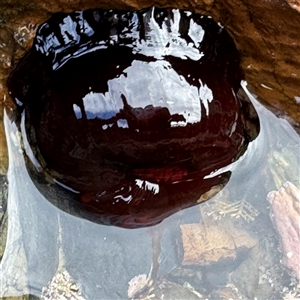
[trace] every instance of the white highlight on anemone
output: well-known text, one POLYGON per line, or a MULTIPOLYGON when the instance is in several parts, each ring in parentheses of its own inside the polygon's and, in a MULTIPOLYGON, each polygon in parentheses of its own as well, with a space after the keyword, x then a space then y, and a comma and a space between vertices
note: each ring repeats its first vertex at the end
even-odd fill
MULTIPOLYGON (((18 98, 14 98, 18 106, 22 107, 23 105, 23 104, 18 98)), ((5 95, 4 94, 4 96, 5 96, 5 95)), ((4 100, 5 100, 5 99, 4 98, 4 100)))
MULTIPOLYGON (((100 118, 107 120, 119 113, 124 107, 121 94, 125 96, 127 102, 131 107, 138 108, 144 108, 149 105, 156 107, 164 107, 168 109, 171 115, 178 114, 182 115, 186 121, 171 122, 171 127, 181 126, 185 126, 189 123, 196 123, 201 121, 201 100, 208 116, 208 103, 213 100, 213 95, 211 89, 200 81, 201 85, 200 89, 197 87, 188 83, 184 77, 179 75, 171 66, 169 62, 162 60, 152 62, 136 61, 132 62, 131 66, 124 70, 124 74, 122 74, 118 77, 108 81, 108 91, 105 93, 95 93, 91 90, 83 99, 84 109, 88 119, 100 118)), ((117 125, 124 128, 128 127, 128 123, 124 121, 119 121, 117 125)))
POLYGON ((205 84, 203 85, 202 81, 200 80, 199 79, 200 84, 199 93, 200 98, 204 106, 206 111, 206 115, 208 116, 209 112, 209 103, 211 103, 213 99, 213 94, 211 89, 205 84))
POLYGON ((115 198, 117 203, 121 198, 121 200, 126 202, 128 203, 133 199, 132 195, 130 195, 127 197, 125 197, 121 195, 118 195, 114 197, 114 200, 115 198))
POLYGON ((64 188, 74 193, 75 193, 79 194, 80 192, 66 185, 55 179, 54 178, 54 182, 64 188))
MULTIPOLYGON (((204 55, 198 48, 203 39, 205 32, 202 27, 191 19, 188 34, 193 42, 187 42, 179 33, 181 14, 178 9, 172 9, 173 17, 169 16, 159 26, 154 17, 155 8, 154 7, 146 12, 143 17, 145 32, 145 39, 140 41, 140 22, 137 13, 133 13, 132 19, 127 28, 124 28, 119 35, 112 33, 109 41, 102 40, 97 42, 92 45, 87 42, 80 45, 82 37, 87 36, 92 36, 94 31, 83 17, 83 12, 79 10, 73 18, 70 15, 64 18, 59 26, 60 33, 64 41, 63 45, 53 32, 48 34, 47 30, 50 26, 46 23, 42 25, 39 31, 45 34, 37 35, 36 42, 36 49, 47 56, 50 52, 54 54, 52 69, 56 70, 64 65, 69 59, 89 53, 99 49, 107 49, 107 42, 112 45, 117 44, 132 48, 134 53, 139 53, 159 59, 170 55, 184 59, 188 58, 197 61, 204 55), (78 49, 72 55, 59 58, 57 58, 61 52, 65 51, 69 47, 75 45, 79 45, 78 49), (133 44, 124 44, 118 42, 123 38, 132 38, 133 44)), ((188 16, 188 12, 185 12, 188 16)))
MULTIPOLYGON (((81 37, 76 30, 79 26, 79 32, 87 36, 91 36, 94 34, 94 30, 90 26, 83 16, 83 11, 76 11, 76 21, 74 21, 70 15, 64 18, 62 23, 58 25, 64 42, 63 46, 61 43, 53 32, 47 36, 41 38, 41 36, 37 35, 36 49, 47 56, 50 52, 54 53, 54 63, 52 67, 54 70, 60 67, 72 57, 76 57, 84 54, 91 51, 86 51, 87 47, 84 43, 79 50, 74 53, 68 57, 65 57, 59 62, 56 61, 56 56, 60 53, 64 51, 69 45, 78 44, 80 43, 81 37)), ((43 28, 49 28, 49 24, 45 23, 41 27, 38 31, 43 31, 43 28)), ((103 47, 95 45, 92 50, 94 51, 103 47)))
POLYGON ((73 104, 73 110, 77 119, 81 119, 82 118, 82 114, 81 110, 79 106, 75 104, 73 104))
POLYGON ((83 101, 84 109, 86 113, 88 119, 93 119, 97 117, 101 119, 103 119, 107 120, 116 115, 116 114, 120 109, 120 105, 115 100, 114 102, 114 97, 110 97, 109 93, 104 94, 100 93, 95 93, 91 90, 83 99, 83 101))
POLYGON ((149 181, 138 179, 136 179, 135 182, 137 186, 141 189, 144 189, 150 191, 154 194, 158 194, 159 192, 159 185, 154 183, 149 182, 149 181))
POLYGON ((114 125, 112 124, 104 124, 103 126, 102 124, 102 129, 105 130, 112 127, 114 125))
POLYGON ((146 39, 141 41, 137 40, 133 44, 133 50, 134 52, 161 59, 165 56, 171 55, 183 59, 189 58, 193 60, 198 61, 204 54, 197 48, 202 40, 204 35, 204 31, 201 26, 196 23, 191 22, 191 26, 188 33, 194 43, 189 43, 184 39, 180 35, 179 29, 181 16, 179 9, 173 9, 173 19, 168 19, 168 23, 164 20, 160 26, 155 20, 154 15, 155 8, 153 8, 144 14, 145 38, 146 39))
POLYGON ((202 41, 204 36, 204 31, 202 27, 195 22, 194 21, 192 18, 190 21, 190 25, 189 29, 188 34, 193 41, 195 46, 198 47, 202 41))
POLYGON ((79 42, 80 38, 80 37, 76 32, 76 26, 77 26, 76 22, 74 22, 70 16, 68 16, 63 19, 63 23, 59 25, 62 36, 65 44, 68 44, 73 41, 79 42))
POLYGON ((128 128, 128 126, 129 128, 128 123, 126 119, 121 119, 117 120, 117 123, 118 127, 123 128, 128 128))

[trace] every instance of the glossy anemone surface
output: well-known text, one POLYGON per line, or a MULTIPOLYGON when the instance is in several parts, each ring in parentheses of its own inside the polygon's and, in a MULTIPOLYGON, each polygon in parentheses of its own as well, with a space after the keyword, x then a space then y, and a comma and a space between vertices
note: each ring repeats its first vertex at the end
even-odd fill
POLYGON ((175 212, 198 203, 205 197, 200 197, 217 186, 224 186, 230 176, 229 172, 216 176, 208 176, 213 172, 230 164, 246 151, 248 143, 257 136, 259 127, 256 113, 250 102, 241 91, 240 84, 243 77, 239 67, 239 56, 232 40, 223 28, 208 17, 175 9, 148 8, 140 11, 90 10, 71 13, 57 13, 39 27, 32 48, 11 74, 8 81, 10 92, 20 107, 25 108, 24 133, 33 153, 35 165, 62 186, 74 192, 70 200, 100 223, 129 227, 149 226, 158 223, 175 212))

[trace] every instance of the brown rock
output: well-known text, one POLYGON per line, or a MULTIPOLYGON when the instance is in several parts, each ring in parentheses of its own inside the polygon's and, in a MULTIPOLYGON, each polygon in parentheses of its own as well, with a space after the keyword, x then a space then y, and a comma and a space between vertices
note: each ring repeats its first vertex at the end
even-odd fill
POLYGON ((0 63, 1 69, 8 69, 11 67, 12 61, 12 56, 14 52, 14 46, 13 37, 10 31, 5 28, 0 28, 0 63))
POLYGON ((3 105, 0 104, 0 145, 0 174, 6 174, 8 166, 8 154, 6 141, 4 128, 3 119, 3 105))
POLYGON ((287 0, 287 3, 294 9, 300 12, 300 1, 298 0, 287 0))
POLYGON ((271 218, 273 221, 280 236, 281 240, 282 247, 284 251, 284 263, 293 270, 296 276, 300 279, 300 209, 300 190, 290 182, 286 182, 278 191, 273 191, 268 194, 267 198, 271 205, 271 218))
POLYGON ((237 251, 242 248, 251 248, 257 244, 257 239, 252 238, 243 231, 232 229, 229 231, 215 225, 210 226, 206 226, 196 223, 194 224, 188 224, 180 225, 182 237, 183 251, 183 256, 182 265, 189 265, 195 264, 200 265, 206 265, 217 262, 223 259, 236 259, 237 251))

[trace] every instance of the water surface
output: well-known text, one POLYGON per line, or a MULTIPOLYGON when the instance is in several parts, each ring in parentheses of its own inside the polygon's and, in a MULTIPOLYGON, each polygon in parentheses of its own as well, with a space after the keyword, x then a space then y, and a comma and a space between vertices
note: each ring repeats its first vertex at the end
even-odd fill
POLYGON ((286 121, 277 118, 250 96, 261 120, 261 131, 257 139, 250 144, 248 150, 238 162, 231 167, 232 175, 229 182, 222 192, 209 201, 177 213, 150 229, 138 229, 132 230, 96 224, 63 212, 46 200, 31 181, 26 168, 16 126, 5 115, 5 124, 8 141, 10 160, 8 178, 10 183, 9 188, 8 209, 9 225, 6 250, 1 263, 2 294, 6 296, 15 296, 30 293, 40 297, 42 290, 57 272, 66 269, 81 286, 83 295, 87 299, 127 299, 128 281, 140 274, 149 274, 152 265, 157 271, 156 283, 163 280, 181 285, 185 282, 189 282, 193 288, 205 297, 216 299, 216 292, 230 283, 236 287, 244 299, 256 297, 260 298, 278 299, 283 291, 293 280, 289 271, 280 263, 282 255, 274 227, 269 218, 269 204, 266 199, 267 193, 276 187, 270 171, 275 166, 270 164, 270 157, 274 151, 281 153, 287 163, 286 170, 291 170, 283 175, 282 182, 289 180, 297 184, 298 177, 293 176, 293 168, 299 171, 299 137, 286 121), (220 232, 224 229, 229 232, 232 228, 239 230, 257 241, 257 246, 237 254, 236 258, 223 261, 190 265, 182 265, 182 225, 198 223, 210 227, 216 226, 220 232), (223 217, 229 204, 239 202, 244 203, 223 217), (247 267, 247 277, 242 273, 247 267), (288 151, 289 155, 284 157, 284 151, 288 151))

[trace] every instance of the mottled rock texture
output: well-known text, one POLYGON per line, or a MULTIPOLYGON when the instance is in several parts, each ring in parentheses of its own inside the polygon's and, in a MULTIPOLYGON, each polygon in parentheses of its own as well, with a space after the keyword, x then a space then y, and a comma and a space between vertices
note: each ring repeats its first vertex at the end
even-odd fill
POLYGON ((283 251, 283 262, 294 271, 295 275, 300 279, 300 249, 299 245, 300 239, 300 190, 290 182, 286 182, 278 191, 272 191, 268 194, 267 199, 270 203, 271 207, 270 216, 280 236, 280 240, 283 251))
POLYGON ((227 260, 231 261, 235 260, 241 250, 249 249, 255 246, 258 242, 257 240, 247 235, 247 233, 240 230, 232 229, 223 229, 217 225, 204 226, 201 224, 195 223, 193 224, 184 224, 180 225, 182 239, 183 253, 182 265, 207 265, 227 260))
POLYGON ((259 100, 270 108, 278 115, 287 118, 294 127, 299 131, 300 125, 300 27, 300 0, 258 0, 254 1, 246 0, 159 0, 72 0, 0 0, 0 102, 5 102, 5 106, 12 106, 6 87, 6 78, 8 73, 17 63, 31 45, 37 26, 49 18, 53 12, 64 11, 71 11, 92 8, 139 9, 153 5, 161 7, 173 7, 185 9, 212 16, 218 22, 222 24, 233 38, 242 58, 242 66, 252 92, 258 95, 259 100))

